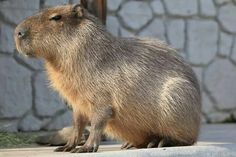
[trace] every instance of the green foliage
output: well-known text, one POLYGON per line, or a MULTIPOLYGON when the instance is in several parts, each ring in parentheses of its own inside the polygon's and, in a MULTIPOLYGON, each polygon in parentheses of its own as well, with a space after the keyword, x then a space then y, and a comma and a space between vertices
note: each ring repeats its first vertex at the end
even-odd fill
POLYGON ((0 148, 10 148, 23 147, 30 146, 34 144, 35 144, 35 140, 36 136, 31 134, 23 133, 12 133, 0 132, 0 148))

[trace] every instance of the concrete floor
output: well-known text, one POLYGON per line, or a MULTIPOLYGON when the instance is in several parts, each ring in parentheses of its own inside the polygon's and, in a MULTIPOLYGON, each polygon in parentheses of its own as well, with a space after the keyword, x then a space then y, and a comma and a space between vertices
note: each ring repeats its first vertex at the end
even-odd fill
POLYGON ((0 149, 0 157, 67 157, 82 156, 100 157, 98 156, 104 157, 108 156, 116 157, 120 156, 131 157, 137 156, 138 157, 144 156, 145 157, 153 157, 155 156, 162 157, 190 156, 215 157, 219 156, 220 157, 236 157, 236 124, 221 124, 217 125, 203 125, 201 131, 200 138, 199 136, 199 141, 196 145, 188 147, 178 147, 166 148, 144 149, 124 150, 120 151, 120 143, 103 143, 100 147, 98 153, 80 154, 63 153, 59 153, 53 152, 54 147, 43 147, 31 148, 9 149, 0 149))

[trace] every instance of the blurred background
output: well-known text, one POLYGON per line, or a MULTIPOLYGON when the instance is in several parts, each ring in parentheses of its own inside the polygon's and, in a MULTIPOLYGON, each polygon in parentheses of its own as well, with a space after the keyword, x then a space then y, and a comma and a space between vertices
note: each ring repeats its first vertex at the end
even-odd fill
MULTIPOLYGON (((203 106, 202 115, 202 123, 236 122, 236 20, 236 0, 107 0, 107 29, 116 36, 128 37, 135 36, 142 36, 158 38, 164 40, 178 50, 185 59, 190 62, 199 80, 201 86, 203 106)), ((48 88, 48 81, 45 75, 43 61, 34 59, 26 59, 17 53, 14 45, 13 34, 14 29, 20 21, 46 7, 71 3, 78 3, 79 0, 0 0, 0 131, 16 132, 23 131, 56 130, 71 124, 71 112, 66 106, 64 102, 52 89, 48 88)))

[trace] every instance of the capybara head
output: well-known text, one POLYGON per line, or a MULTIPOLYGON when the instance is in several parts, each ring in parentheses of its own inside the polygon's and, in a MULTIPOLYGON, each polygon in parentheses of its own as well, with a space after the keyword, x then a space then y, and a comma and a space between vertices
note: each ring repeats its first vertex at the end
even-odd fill
POLYGON ((15 30, 15 38, 16 46, 19 52, 29 56, 37 57, 41 57, 46 59, 54 57, 58 55, 58 53, 64 53, 71 52, 73 48, 77 45, 75 42, 78 42, 78 37, 83 35, 80 30, 81 25, 86 25, 85 23, 92 20, 94 17, 89 14, 85 8, 81 5, 68 5, 55 7, 43 10, 35 15, 28 18, 18 25, 15 30))

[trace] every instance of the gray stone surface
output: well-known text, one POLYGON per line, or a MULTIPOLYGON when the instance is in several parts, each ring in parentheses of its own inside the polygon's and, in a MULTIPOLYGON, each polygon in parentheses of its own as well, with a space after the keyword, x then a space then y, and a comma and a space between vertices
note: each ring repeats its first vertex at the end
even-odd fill
POLYGON ((184 49, 185 39, 185 24, 183 20, 171 20, 167 22, 167 36, 171 45, 175 48, 180 49, 184 49))
POLYGON ((213 0, 217 3, 215 4, 221 5, 232 1, 230 0, 213 0))
POLYGON ((44 2, 45 7, 49 7, 59 5, 64 5, 69 3, 69 0, 45 0, 45 4, 44 2))
POLYGON ((10 119, 12 120, 0 120, 0 132, 17 132, 18 130, 18 120, 14 120, 10 119))
POLYGON ((63 127, 72 125, 72 113, 71 111, 67 111, 61 115, 57 117, 45 127, 43 128, 46 130, 55 130, 62 129, 63 127))
POLYGON ((5 24, 0 23, 0 42, 1 40, 0 45, 0 51, 4 52, 11 53, 13 52, 15 47, 13 35, 14 33, 14 29, 11 27, 5 24))
POLYGON ((32 1, 33 0, 20 0, 20 2, 19 3, 14 0, 1 0, 0 3, 0 8, 6 8, 17 9, 15 8, 20 9, 26 9, 28 10, 31 9, 29 10, 33 9, 31 10, 39 9, 40 1, 41 0, 34 0, 33 4, 32 1))
POLYGON ((200 0, 200 12, 202 16, 215 16, 216 14, 216 10, 213 0, 200 0))
POLYGON ((188 38, 187 42, 188 42, 187 52, 189 53, 189 61, 195 64, 206 64, 210 62, 215 56, 217 52, 218 30, 218 26, 216 22, 211 20, 205 21, 196 20, 192 20, 188 22, 188 32, 187 34, 188 38))
POLYGON ((218 53, 222 56, 229 56, 229 55, 231 52, 231 48, 233 43, 233 39, 232 35, 229 35, 225 33, 221 32, 220 35, 219 51, 218 53))
POLYGON ((176 1, 170 0, 164 0, 163 2, 165 3, 167 10, 168 13, 175 16, 187 16, 196 15, 198 12, 198 4, 197 0, 174 0, 176 1))
POLYGON ((0 93, 0 118, 19 118, 29 110, 31 109, 32 103, 32 97, 31 92, 32 94, 31 81, 31 75, 30 71, 29 71, 20 65, 16 63, 17 62, 13 59, 8 57, 0 56, 0 80, 1 84, 0 93))
POLYGON ((208 118, 209 117, 211 123, 219 123, 223 122, 229 118, 230 116, 230 114, 229 113, 219 112, 214 112, 216 113, 212 113, 208 114, 208 118))
POLYGON ((236 62, 236 39, 235 37, 232 49, 232 53, 231 58, 234 62, 235 64, 236 62))
POLYGON ((49 88, 49 82, 46 78, 45 80, 46 77, 44 73, 40 73, 37 76, 36 75, 34 87, 35 85, 35 107, 37 114, 37 115, 44 116, 52 116, 57 112, 61 110, 65 109, 65 105, 63 102, 63 101, 54 90, 49 88))
POLYGON ((202 105, 203 113, 207 114, 215 112, 215 106, 214 105, 207 94, 204 92, 202 92, 202 105))
POLYGON ((17 9, 2 8, 0 11, 1 15, 2 13, 5 19, 8 19, 8 21, 13 23, 16 24, 20 23, 23 20, 27 17, 28 17, 32 15, 37 12, 39 11, 37 10, 31 10, 21 9, 15 8, 17 9))
POLYGON ((114 16, 108 16, 107 19, 107 27, 108 31, 112 33, 113 35, 118 36, 120 28, 120 25, 118 19, 114 16))
POLYGON ((119 10, 118 9, 120 6, 123 0, 108 0, 107 2, 107 6, 108 10, 113 11, 119 10))
POLYGON ((193 70, 197 77, 198 81, 200 85, 202 84, 203 74, 203 68, 201 67, 193 67, 193 70))
POLYGON ((153 10, 154 13, 158 15, 163 15, 165 12, 164 7, 161 0, 155 0, 151 2, 151 6, 153 10))
POLYGON ((225 5, 221 7, 220 6, 219 13, 219 17, 218 17, 220 22, 224 28, 226 30, 230 32, 236 33, 236 22, 235 18, 236 12, 236 6, 231 4, 226 4, 228 5, 225 5))
POLYGON ((165 28, 163 20, 159 19, 156 19, 150 23, 144 30, 139 33, 140 36, 145 37, 152 37, 160 39, 166 41, 165 34, 165 28))
POLYGON ((15 55, 16 60, 17 60, 23 64, 24 64, 35 70, 43 70, 45 69, 44 65, 44 61, 41 59, 39 59, 27 57, 21 54, 17 53, 15 55))
POLYGON ((201 126, 201 128, 200 135, 198 140, 199 142, 199 144, 211 145, 222 144, 229 144, 236 143, 236 134, 235 129, 236 131, 236 125, 234 124, 229 124, 225 123, 227 124, 206 124, 201 126))
POLYGON ((22 131, 39 131, 41 127, 42 122, 40 120, 30 113, 31 114, 26 115, 19 124, 19 130, 22 131))
POLYGON ((124 28, 121 28, 120 30, 122 38, 123 37, 131 37, 136 36, 131 32, 129 31, 124 28))
POLYGON ((122 8, 119 12, 119 14, 128 27, 129 27, 136 30, 139 29, 145 25, 146 23, 152 19, 152 13, 149 6, 146 2, 142 1, 128 1, 128 2, 124 4, 122 8))
POLYGON ((226 59, 218 59, 212 63, 205 72, 205 84, 207 88, 213 97, 214 97, 218 104, 217 104, 219 109, 231 109, 235 108, 236 101, 235 97, 236 93, 236 84, 232 83, 236 78, 236 67, 232 64, 226 59))

